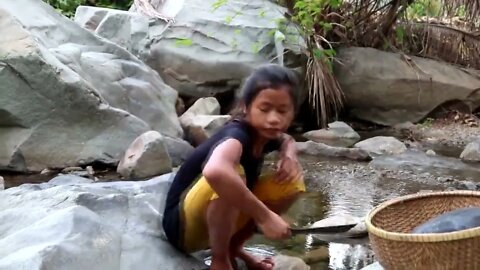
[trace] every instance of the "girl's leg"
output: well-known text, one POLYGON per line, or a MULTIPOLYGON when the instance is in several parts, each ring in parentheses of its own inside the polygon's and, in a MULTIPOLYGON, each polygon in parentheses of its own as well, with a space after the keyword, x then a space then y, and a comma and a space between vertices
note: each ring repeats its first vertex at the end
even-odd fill
MULTIPOLYGON (((233 236, 230 242, 230 252, 231 260, 234 260, 235 256, 241 259, 246 263, 248 269, 253 269, 266 270, 273 269, 273 261, 269 258, 261 260, 251 255, 245 251, 243 249, 245 242, 252 237, 255 232, 255 225, 253 220, 249 220, 245 226, 233 236)), ((290 194, 289 196, 273 202, 265 202, 266 205, 273 211, 279 214, 286 212, 299 196, 301 192, 296 192, 298 193, 290 194)))
POLYGON ((211 270, 233 270, 233 268, 230 259, 230 251, 229 247, 233 233, 234 233, 239 214, 238 210, 232 207, 220 198, 218 198, 210 202, 207 209, 206 217, 208 229, 210 246, 212 253, 212 257, 211 270))

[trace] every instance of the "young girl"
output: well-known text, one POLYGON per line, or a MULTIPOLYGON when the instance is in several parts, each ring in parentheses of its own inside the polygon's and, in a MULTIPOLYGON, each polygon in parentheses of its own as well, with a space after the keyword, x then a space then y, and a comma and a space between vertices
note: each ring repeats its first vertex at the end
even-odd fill
POLYGON ((288 209, 301 192, 305 191, 302 171, 297 159, 294 140, 284 133, 293 120, 296 105, 294 92, 298 86, 294 73, 278 65, 268 65, 257 69, 247 80, 244 86, 241 104, 243 114, 226 125, 209 139, 195 149, 193 153, 178 171, 168 193, 163 222, 164 231, 172 245, 183 252, 188 253, 210 248, 212 252, 211 270, 232 270, 235 257, 242 258, 250 269, 273 269, 272 259, 259 260, 251 256, 243 250, 243 244, 254 234, 256 227, 269 239, 283 239, 289 237, 290 233, 289 225, 278 215, 288 209), (276 150, 280 150, 280 157, 275 174, 269 175, 260 175, 264 154, 276 150))

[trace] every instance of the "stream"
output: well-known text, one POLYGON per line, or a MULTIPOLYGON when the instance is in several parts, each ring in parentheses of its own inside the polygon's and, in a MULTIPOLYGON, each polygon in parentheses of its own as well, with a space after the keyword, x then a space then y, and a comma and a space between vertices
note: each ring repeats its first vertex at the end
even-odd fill
MULTIPOLYGON (((305 179, 307 186, 307 192, 290 208, 285 217, 296 226, 306 226, 324 218, 345 214, 362 218, 374 207, 383 201, 407 194, 423 191, 444 190, 461 181, 469 181, 472 185, 476 184, 473 180, 480 180, 480 166, 463 162, 456 158, 445 156, 427 156, 424 152, 410 150, 401 155, 376 157, 373 161, 361 163, 352 161, 320 158, 302 157, 301 161, 305 171, 305 179)), ((268 241, 263 236, 257 235, 247 244, 251 252, 261 254, 278 253, 300 257, 317 250, 328 250, 329 259, 325 259, 310 265, 312 270, 323 270, 360 269, 374 262, 373 254, 368 244, 368 239, 360 240, 350 244, 328 243, 321 241, 310 235, 302 236, 298 235, 287 241, 268 241)))

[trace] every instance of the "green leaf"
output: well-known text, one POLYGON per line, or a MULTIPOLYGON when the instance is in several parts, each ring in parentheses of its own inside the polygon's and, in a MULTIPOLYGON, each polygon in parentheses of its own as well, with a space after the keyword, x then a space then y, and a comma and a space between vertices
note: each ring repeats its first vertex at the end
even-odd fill
POLYGON ((228 16, 225 18, 225 22, 228 24, 230 24, 233 19, 233 17, 232 16, 228 16))
POLYGON ((175 46, 180 47, 187 47, 192 46, 193 42, 191 39, 177 39, 175 43, 175 46))

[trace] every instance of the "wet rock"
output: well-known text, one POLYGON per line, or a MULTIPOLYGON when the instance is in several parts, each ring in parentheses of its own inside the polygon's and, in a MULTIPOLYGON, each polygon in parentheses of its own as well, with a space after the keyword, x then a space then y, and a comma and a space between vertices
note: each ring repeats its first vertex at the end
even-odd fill
POLYGON ((194 147, 186 141, 182 139, 169 137, 170 136, 164 136, 163 139, 169 155, 172 162, 172 167, 177 167, 181 165, 187 158, 192 152, 194 149, 194 147))
POLYGON ((360 161, 367 161, 371 160, 370 154, 364 150, 360 149, 339 147, 334 147, 321 143, 310 141, 305 142, 297 142, 296 144, 298 152, 302 154, 316 156, 338 157, 345 158, 360 161))
POLYGON ((431 156, 436 156, 436 152, 433 150, 430 149, 426 151, 426 155, 431 156))
POLYGON ((355 144, 354 147, 362 149, 372 154, 381 155, 391 155, 400 154, 406 151, 407 149, 404 143, 401 142, 397 139, 393 137, 378 136, 376 137, 370 138, 355 144))
POLYGON ((164 143, 164 137, 158 132, 154 131, 150 131, 143 134, 133 141, 125 153, 117 168, 117 172, 127 179, 132 178, 144 178, 170 172, 172 171, 172 163, 166 147, 164 143))
POLYGON ((362 270, 384 270, 384 269, 379 262, 375 262, 375 263, 369 265, 361 269, 362 270))
POLYGON ((253 69, 274 59, 292 68, 301 68, 303 64, 301 50, 305 44, 297 29, 287 24, 283 26, 285 8, 269 1, 251 1, 241 0, 218 5, 218 0, 190 0, 184 1, 175 14, 175 23, 169 24, 157 19, 149 25, 147 34, 145 34, 144 23, 135 29, 131 26, 136 25, 137 15, 131 12, 108 9, 105 15, 105 9, 96 12, 99 8, 89 7, 81 7, 82 12, 78 11, 75 20, 89 29, 115 42, 121 42, 133 52, 143 52, 140 57, 160 74, 170 86, 178 90, 182 96, 193 97, 206 97, 228 92, 232 93, 238 89, 243 79, 251 73, 253 69), (283 34, 285 38, 275 38, 275 32, 283 34), (122 21, 124 16, 130 16, 130 23, 122 21), (149 41, 144 43, 145 35, 149 41), (117 32, 122 35, 119 39, 117 32))
POLYGON ((329 252, 328 247, 321 247, 314 250, 310 251, 305 254, 301 256, 301 258, 305 263, 309 264, 313 264, 324 261, 328 261, 330 256, 329 257, 329 252))
POLYGON ((185 131, 185 135, 187 140, 194 146, 198 146, 205 140, 211 136, 223 126, 232 118, 228 115, 202 115, 184 114, 180 120, 182 126, 185 131))
POLYGON ((349 147, 351 146, 360 140, 360 135, 348 125, 346 123, 337 121, 338 122, 329 123, 327 129, 316 130, 307 132, 302 135, 309 140, 316 142, 323 143, 331 146, 342 147, 349 147))
POLYGON ((409 121, 415 123, 423 119, 442 104, 449 102, 456 102, 464 104, 469 110, 474 111, 480 107, 480 96, 476 92, 480 87, 480 79, 475 70, 464 70, 449 64, 429 59, 398 54, 367 48, 350 47, 339 50, 337 56, 342 64, 335 65, 334 72, 345 94, 351 115, 357 118, 379 124, 389 126, 409 121))
POLYGON ((480 162, 480 140, 478 141, 472 142, 467 145, 462 153, 461 152, 460 158, 465 161, 469 161, 480 162))
POLYGON ((313 223, 310 227, 318 227, 337 226, 353 224, 358 224, 348 231, 344 233, 340 233, 334 234, 333 233, 327 234, 317 234, 311 235, 316 239, 326 242, 344 243, 348 243, 353 244, 356 242, 355 238, 359 238, 361 243, 365 243, 364 239, 367 235, 367 230, 366 225, 363 218, 356 217, 348 215, 334 215, 336 216, 329 217, 313 223))
POLYGON ((5 147, 0 147, 0 170, 8 170, 21 172, 31 171, 38 172, 46 168, 62 168, 70 166, 81 166, 95 162, 112 165, 117 164, 127 145, 142 133, 152 129, 174 137, 182 136, 183 132, 179 124, 174 105, 178 94, 175 90, 165 84, 156 72, 126 50, 106 40, 94 35, 60 14, 44 1, 25 0, 3 2, 0 14, 0 51, 2 51, 2 60, 0 64, 0 126, 4 127, 0 133, 0 141, 5 143, 5 147), (51 134, 59 134, 53 140, 51 134))
POLYGON ((216 98, 212 97, 208 97, 204 98, 201 98, 196 101, 185 113, 186 114, 201 115, 219 115, 220 113, 220 105, 216 98))
POLYGON ((309 270, 310 268, 302 259, 295 257, 288 256, 284 255, 278 255, 273 258, 274 262, 275 265, 274 270, 309 270))
POLYGON ((78 183, 73 179, 70 184, 57 185, 53 183, 24 185, 3 191, 0 200, 0 269, 16 270, 21 269, 37 270, 44 269, 59 270, 63 269, 76 270, 116 270, 120 269, 131 270, 141 268, 147 270, 172 270, 183 269, 198 270, 206 268, 202 262, 181 254, 166 242, 161 227, 162 214, 166 195, 172 179, 172 175, 164 175, 147 181, 91 183, 78 183))

